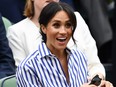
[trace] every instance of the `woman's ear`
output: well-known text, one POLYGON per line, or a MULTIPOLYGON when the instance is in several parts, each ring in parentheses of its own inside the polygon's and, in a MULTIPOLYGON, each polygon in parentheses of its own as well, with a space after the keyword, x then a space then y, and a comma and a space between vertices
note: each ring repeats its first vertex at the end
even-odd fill
POLYGON ((46 34, 46 28, 42 23, 40 26, 43 33, 46 34))

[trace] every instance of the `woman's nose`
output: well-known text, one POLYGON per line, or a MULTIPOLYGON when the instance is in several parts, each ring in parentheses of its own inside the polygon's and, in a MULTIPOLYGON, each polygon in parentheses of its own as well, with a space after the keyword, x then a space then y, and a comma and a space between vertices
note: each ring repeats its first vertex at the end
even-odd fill
POLYGON ((59 33, 64 34, 66 33, 66 28, 65 27, 61 27, 61 29, 59 29, 59 33))

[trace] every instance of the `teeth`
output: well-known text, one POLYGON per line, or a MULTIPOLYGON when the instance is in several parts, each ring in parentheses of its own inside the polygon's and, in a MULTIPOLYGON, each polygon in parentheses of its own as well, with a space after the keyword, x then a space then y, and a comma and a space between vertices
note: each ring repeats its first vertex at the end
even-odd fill
POLYGON ((58 38, 57 40, 61 41, 65 41, 67 39, 65 38, 58 38))
POLYGON ((63 40, 63 39, 67 39, 65 38, 57 38, 63 40))

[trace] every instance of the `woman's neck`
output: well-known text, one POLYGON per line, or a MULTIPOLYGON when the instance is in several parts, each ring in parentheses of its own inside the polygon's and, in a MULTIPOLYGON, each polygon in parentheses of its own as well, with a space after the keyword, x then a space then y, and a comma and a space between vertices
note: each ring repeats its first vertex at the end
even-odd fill
POLYGON ((61 51, 55 50, 53 51, 55 52, 51 52, 59 59, 62 60, 62 58, 66 58, 67 54, 65 50, 59 50, 61 51))
MULTIPOLYGON (((40 14, 37 14, 37 12, 35 12, 35 15, 31 18, 31 20, 36 26, 39 27, 38 17, 39 18, 40 14)), ((38 12, 38 13, 40 13, 38 12)))
POLYGON ((37 19, 37 18, 32 17, 34 18, 30 19, 37 27, 40 27, 39 23, 37 19))

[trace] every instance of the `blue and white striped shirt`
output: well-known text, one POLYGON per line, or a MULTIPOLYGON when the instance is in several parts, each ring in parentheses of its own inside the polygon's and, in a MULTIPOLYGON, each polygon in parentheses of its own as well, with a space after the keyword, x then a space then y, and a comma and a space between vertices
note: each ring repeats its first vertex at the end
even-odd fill
POLYGON ((87 66, 87 62, 85 56, 80 51, 76 50, 71 50, 67 49, 68 57, 68 65, 69 79, 70 83, 68 85, 66 78, 62 69, 62 67, 58 59, 55 55, 52 54, 48 48, 47 48, 45 43, 41 43, 43 44, 40 44, 38 50, 36 50, 36 51, 21 62, 17 69, 16 75, 17 81, 17 87, 80 87, 83 83, 87 82, 87 77, 88 73, 87 66))

